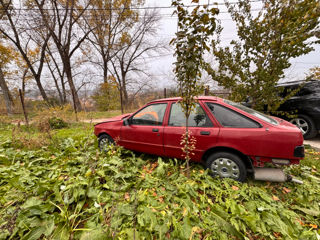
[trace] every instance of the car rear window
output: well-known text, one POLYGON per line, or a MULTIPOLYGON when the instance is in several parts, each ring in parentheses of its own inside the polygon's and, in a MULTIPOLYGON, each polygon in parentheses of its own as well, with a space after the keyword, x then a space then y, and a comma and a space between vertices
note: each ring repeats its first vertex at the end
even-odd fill
POLYGON ((207 105, 214 116, 219 122, 223 127, 234 128, 260 128, 261 126, 260 124, 237 112, 233 110, 218 104, 210 103, 208 101, 207 105))
POLYGON ((274 125, 278 125, 278 122, 274 119, 271 117, 267 115, 262 113, 255 110, 242 105, 243 104, 236 103, 229 100, 224 100, 224 102, 243 111, 248 113, 264 121, 274 125))

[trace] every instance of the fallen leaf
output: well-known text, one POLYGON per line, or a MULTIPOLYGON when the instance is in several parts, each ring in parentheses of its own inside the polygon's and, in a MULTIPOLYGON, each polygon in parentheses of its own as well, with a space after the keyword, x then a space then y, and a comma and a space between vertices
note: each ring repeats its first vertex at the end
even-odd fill
POLYGON ((280 238, 281 237, 281 233, 277 232, 273 232, 273 234, 276 238, 280 238))
POLYGON ((239 187, 235 186, 232 186, 232 189, 235 190, 239 190, 239 187))
POLYGON ((125 200, 129 200, 130 198, 130 196, 128 192, 126 192, 124 196, 125 200))
POLYGON ((291 192, 291 190, 285 187, 283 188, 284 192, 289 193, 291 192))
POLYGON ((306 225, 301 221, 303 220, 298 219, 297 220, 301 226, 302 226, 306 225))
POLYGON ((313 224, 309 224, 309 226, 315 229, 319 228, 318 227, 317 225, 313 224))
POLYGON ((188 212, 186 208, 184 208, 183 211, 183 216, 186 216, 187 212, 188 212))
POLYGON ((279 201, 279 198, 277 196, 273 195, 272 198, 274 201, 279 201))

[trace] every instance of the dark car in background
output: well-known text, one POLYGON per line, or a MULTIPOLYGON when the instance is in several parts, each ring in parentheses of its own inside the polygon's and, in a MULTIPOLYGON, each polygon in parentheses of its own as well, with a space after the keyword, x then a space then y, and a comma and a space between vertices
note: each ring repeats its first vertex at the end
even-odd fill
POLYGON ((284 87, 283 96, 285 96, 291 92, 296 90, 297 92, 294 96, 290 98, 284 103, 280 106, 279 111, 287 112, 290 114, 294 114, 294 117, 288 120, 299 128, 303 134, 304 139, 308 139, 312 138, 316 136, 320 130, 320 81, 316 80, 312 80, 308 81, 298 81, 285 83, 277 85, 280 87, 284 87))

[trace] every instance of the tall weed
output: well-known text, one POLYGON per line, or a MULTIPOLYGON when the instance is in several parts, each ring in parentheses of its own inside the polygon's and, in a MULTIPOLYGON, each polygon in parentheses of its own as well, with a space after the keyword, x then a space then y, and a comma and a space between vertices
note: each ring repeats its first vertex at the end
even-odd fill
MULTIPOLYGON (((59 138, 54 145, 45 146, 36 150, 17 150, 16 145, 10 141, 2 142, 0 148, 0 239, 150 239, 316 239, 319 233, 320 168, 305 165, 290 167, 286 170, 301 177, 305 182, 304 186, 292 183, 269 183, 249 182, 241 184, 230 179, 212 178, 199 164, 191 164, 190 179, 184 175, 185 165, 178 161, 144 156, 137 156, 131 152, 113 146, 104 153, 98 152, 95 138, 82 136, 75 140, 71 138, 59 138)), ((309 152, 306 162, 311 161, 319 156, 317 152, 309 152)))

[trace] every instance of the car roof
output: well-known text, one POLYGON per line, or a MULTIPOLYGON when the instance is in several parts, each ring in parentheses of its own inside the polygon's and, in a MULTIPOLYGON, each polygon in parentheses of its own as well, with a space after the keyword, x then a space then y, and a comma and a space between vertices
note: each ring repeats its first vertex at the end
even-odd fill
MULTIPOLYGON (((198 100, 206 100, 213 101, 217 101, 219 102, 224 100, 218 97, 212 96, 199 96, 195 98, 198 100)), ((174 101, 178 101, 182 99, 181 97, 175 97, 171 98, 166 98, 154 100, 149 103, 163 102, 174 101)))
POLYGON ((310 79, 312 80, 300 80, 294 81, 284 82, 277 85, 277 87, 283 87, 298 86, 305 83, 306 84, 317 82, 317 80, 310 79))

